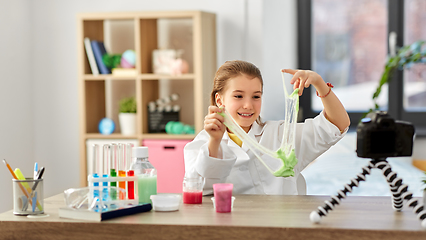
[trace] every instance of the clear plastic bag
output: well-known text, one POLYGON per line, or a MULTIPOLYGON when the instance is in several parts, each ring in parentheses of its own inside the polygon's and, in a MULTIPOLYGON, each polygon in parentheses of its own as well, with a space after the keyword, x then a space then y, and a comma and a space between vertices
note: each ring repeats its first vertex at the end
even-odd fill
POLYGON ((112 195, 118 196, 120 192, 125 194, 125 190, 121 188, 117 187, 97 186, 90 186, 92 187, 75 188, 71 188, 64 191, 64 199, 67 207, 81 210, 104 211, 121 208, 129 204, 125 201, 119 200, 115 200, 115 198, 111 198, 112 195))
POLYGON ((297 120, 297 116, 299 109, 299 98, 298 93, 299 89, 295 89, 289 96, 285 84, 284 72, 281 70, 285 99, 285 108, 284 131, 280 148, 275 151, 269 149, 259 144, 256 140, 252 138, 242 129, 225 109, 221 114, 225 119, 224 123, 226 127, 242 140, 266 168, 276 177, 285 177, 294 176, 294 167, 298 161, 295 155, 294 149, 295 147, 295 136, 297 120), (270 156, 278 161, 268 165, 261 157, 259 153, 270 156))

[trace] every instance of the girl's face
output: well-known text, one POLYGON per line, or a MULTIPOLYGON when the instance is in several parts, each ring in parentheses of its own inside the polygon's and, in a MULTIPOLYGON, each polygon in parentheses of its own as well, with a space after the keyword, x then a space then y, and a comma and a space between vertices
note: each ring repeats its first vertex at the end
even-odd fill
POLYGON ((250 130, 252 124, 258 117, 260 115, 262 99, 262 87, 261 82, 259 78, 252 78, 244 74, 242 74, 234 78, 230 78, 227 82, 226 86, 222 94, 216 93, 216 102, 217 106, 221 107, 223 106, 240 126, 247 132, 250 130))

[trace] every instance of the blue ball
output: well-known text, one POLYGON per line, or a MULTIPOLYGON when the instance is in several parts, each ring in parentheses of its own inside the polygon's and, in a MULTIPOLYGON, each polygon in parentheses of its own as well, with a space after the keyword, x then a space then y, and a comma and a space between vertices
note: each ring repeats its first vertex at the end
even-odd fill
POLYGON ((115 124, 113 120, 109 118, 104 118, 99 122, 98 129, 100 133, 105 135, 109 135, 113 133, 115 128, 115 124))
POLYGON ((121 64, 125 66, 122 67, 128 67, 126 68, 134 67, 136 63, 136 55, 134 50, 127 50, 122 54, 121 59, 121 64))

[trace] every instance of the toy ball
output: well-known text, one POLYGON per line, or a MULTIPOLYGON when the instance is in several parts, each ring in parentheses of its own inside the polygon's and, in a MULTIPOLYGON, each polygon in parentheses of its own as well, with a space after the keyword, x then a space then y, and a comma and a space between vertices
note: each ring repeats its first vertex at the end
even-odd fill
POLYGON ((183 130, 184 133, 187 134, 195 134, 195 130, 193 126, 188 125, 184 125, 183 130))
POLYGON ((121 58, 121 62, 120 63, 121 67, 126 68, 133 68, 135 67, 136 59, 136 55, 134 50, 127 50, 122 54, 121 58))
POLYGON ((181 134, 183 133, 183 129, 184 125, 181 122, 169 121, 166 125, 165 127, 166 133, 171 134, 181 134))
POLYGON ((114 132, 115 126, 115 124, 113 120, 109 118, 103 118, 99 123, 98 128, 99 132, 104 135, 109 135, 114 132))
POLYGON ((171 134, 195 134, 195 130, 193 126, 188 125, 181 123, 183 122, 170 121, 166 123, 165 129, 166 133, 171 134))

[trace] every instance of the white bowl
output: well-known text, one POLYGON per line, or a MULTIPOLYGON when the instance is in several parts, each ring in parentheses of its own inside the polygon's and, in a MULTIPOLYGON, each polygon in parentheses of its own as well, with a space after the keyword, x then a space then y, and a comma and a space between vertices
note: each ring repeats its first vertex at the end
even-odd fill
MULTIPOLYGON (((231 201, 231 211, 233 208, 234 202, 235 198, 236 197, 232 196, 231 201)), ((214 209, 216 209, 215 202, 215 198, 213 197, 210 199, 212 200, 214 209)))
POLYGON ((158 195, 151 195, 150 198, 152 201, 153 210, 156 211, 177 211, 179 208, 180 203, 181 195, 175 194, 160 194, 158 195))

